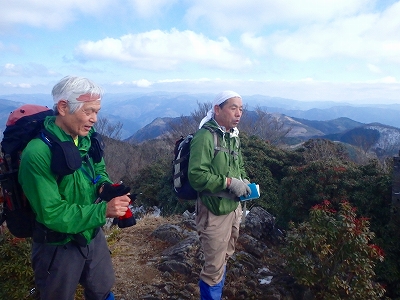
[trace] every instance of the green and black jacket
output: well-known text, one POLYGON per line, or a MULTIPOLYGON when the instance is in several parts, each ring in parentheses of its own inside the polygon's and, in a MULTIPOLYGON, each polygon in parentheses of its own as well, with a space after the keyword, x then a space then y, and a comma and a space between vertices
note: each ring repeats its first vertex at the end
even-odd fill
MULTIPOLYGON (((60 178, 52 172, 50 167, 51 159, 51 149, 39 138, 35 138, 29 142, 22 153, 18 179, 27 197, 36 216, 36 221, 55 231, 68 234, 68 238, 56 244, 64 244, 70 241, 73 234, 82 234, 88 243, 94 238, 97 229, 106 223, 106 202, 93 204, 97 197, 99 187, 105 182, 111 182, 105 168, 104 158, 96 165, 90 158, 82 162, 82 167, 73 173, 60 178)), ((72 137, 55 124, 55 116, 46 117, 44 125, 47 130, 62 141, 69 141, 73 142, 72 137)), ((94 130, 92 129, 87 137, 78 137, 78 148, 82 158, 87 155, 90 147, 90 137, 94 130)))

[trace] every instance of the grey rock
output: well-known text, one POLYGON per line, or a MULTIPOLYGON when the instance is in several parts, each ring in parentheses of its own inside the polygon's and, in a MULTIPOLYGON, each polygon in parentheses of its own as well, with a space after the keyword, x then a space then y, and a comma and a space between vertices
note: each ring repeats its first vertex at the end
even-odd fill
POLYGON ((164 224, 160 226, 157 229, 151 233, 152 236, 164 241, 168 242, 172 244, 175 244, 182 240, 183 236, 183 231, 181 227, 175 225, 169 224, 164 224))
MULTIPOLYGON (((304 291, 295 284, 293 279, 284 269, 285 263, 281 256, 277 255, 275 243, 270 243, 279 235, 279 231, 275 226, 275 217, 260 207, 253 207, 245 220, 245 226, 240 232, 237 249, 232 257, 228 260, 225 285, 222 300, 230 299, 234 300, 245 299, 292 300, 303 300, 304 291)), ((156 267, 164 273, 164 278, 169 281, 166 285, 160 286, 152 296, 164 299, 199 299, 198 282, 199 276, 204 260, 204 256, 194 222, 194 214, 187 212, 182 217, 182 221, 177 224, 162 225, 151 234, 163 241, 174 240, 173 245, 164 250, 157 259, 156 267), (184 276, 184 282, 173 280, 174 276, 184 276)))

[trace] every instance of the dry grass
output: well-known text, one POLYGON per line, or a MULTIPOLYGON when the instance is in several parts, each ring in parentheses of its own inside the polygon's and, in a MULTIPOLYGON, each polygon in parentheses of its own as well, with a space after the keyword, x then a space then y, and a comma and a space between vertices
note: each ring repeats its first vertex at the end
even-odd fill
POLYGON ((174 219, 146 216, 138 221, 136 225, 131 227, 117 230, 117 234, 112 233, 114 236, 109 239, 109 244, 112 255, 116 277, 116 282, 113 291, 117 299, 123 299, 127 300, 136 299, 140 299, 151 291, 156 289, 155 285, 163 284, 162 274, 155 266, 153 258, 158 256, 165 249, 171 245, 151 236, 151 233, 160 225, 166 223, 174 223, 174 219))

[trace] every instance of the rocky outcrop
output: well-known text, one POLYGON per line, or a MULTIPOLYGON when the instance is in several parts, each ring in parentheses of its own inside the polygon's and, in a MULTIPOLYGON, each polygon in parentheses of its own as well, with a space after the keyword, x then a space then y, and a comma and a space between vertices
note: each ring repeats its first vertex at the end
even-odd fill
MULTIPOLYGON (((303 292, 294 282, 293 278, 286 273, 284 267, 285 263, 279 252, 280 242, 283 233, 275 227, 275 218, 261 207, 253 207, 246 217, 241 229, 236 252, 228 262, 226 280, 222 299, 245 299, 286 300, 304 299, 303 292)), ((163 271, 165 282, 157 287, 156 291, 142 299, 199 299, 197 286, 203 260, 203 255, 197 233, 195 229, 194 215, 185 211, 179 224, 164 224, 157 228, 151 235, 163 241, 167 241, 171 246, 163 251, 160 257, 155 258, 158 270, 163 271)))

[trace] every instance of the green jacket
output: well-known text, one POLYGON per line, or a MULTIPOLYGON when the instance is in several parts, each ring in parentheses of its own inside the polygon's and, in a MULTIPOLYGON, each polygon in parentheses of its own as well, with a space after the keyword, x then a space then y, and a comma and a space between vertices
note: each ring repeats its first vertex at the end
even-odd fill
MULTIPOLYGON (((104 225, 106 221, 106 202, 94 204, 98 194, 98 190, 102 183, 111 182, 106 172, 104 160, 99 163, 95 164, 89 159, 90 168, 87 163, 83 162, 82 167, 72 174, 64 176, 58 184, 58 176, 50 170, 51 154, 50 147, 39 138, 32 139, 22 152, 18 178, 23 190, 29 201, 36 216, 36 220, 50 229, 62 233, 73 234, 82 233, 88 243, 92 240, 95 229, 104 225), (95 178, 100 175, 99 179, 96 183, 92 183, 91 178, 95 178)), ((72 137, 55 124, 55 116, 45 118, 45 128, 61 140, 73 142, 72 137)), ((82 158, 86 155, 90 147, 90 137, 94 130, 92 129, 87 137, 78 137, 78 147, 82 158)), ((70 241, 73 237, 69 237, 58 244, 64 244, 70 241)))
MULTIPOLYGON (((199 192, 216 193, 223 191, 227 191, 226 186, 226 177, 240 178, 245 179, 246 175, 240 148, 240 141, 238 136, 234 137, 230 137, 230 132, 224 132, 213 119, 203 125, 216 130, 219 140, 219 146, 223 147, 228 149, 230 153, 235 152, 239 155, 234 155, 221 151, 214 155, 214 141, 213 134, 207 129, 203 128, 197 131, 192 140, 190 146, 190 155, 188 171, 188 177, 191 184, 194 189, 199 192)), ((201 195, 201 200, 208 209, 215 215, 225 215, 235 210, 239 203, 229 198, 201 195)))

